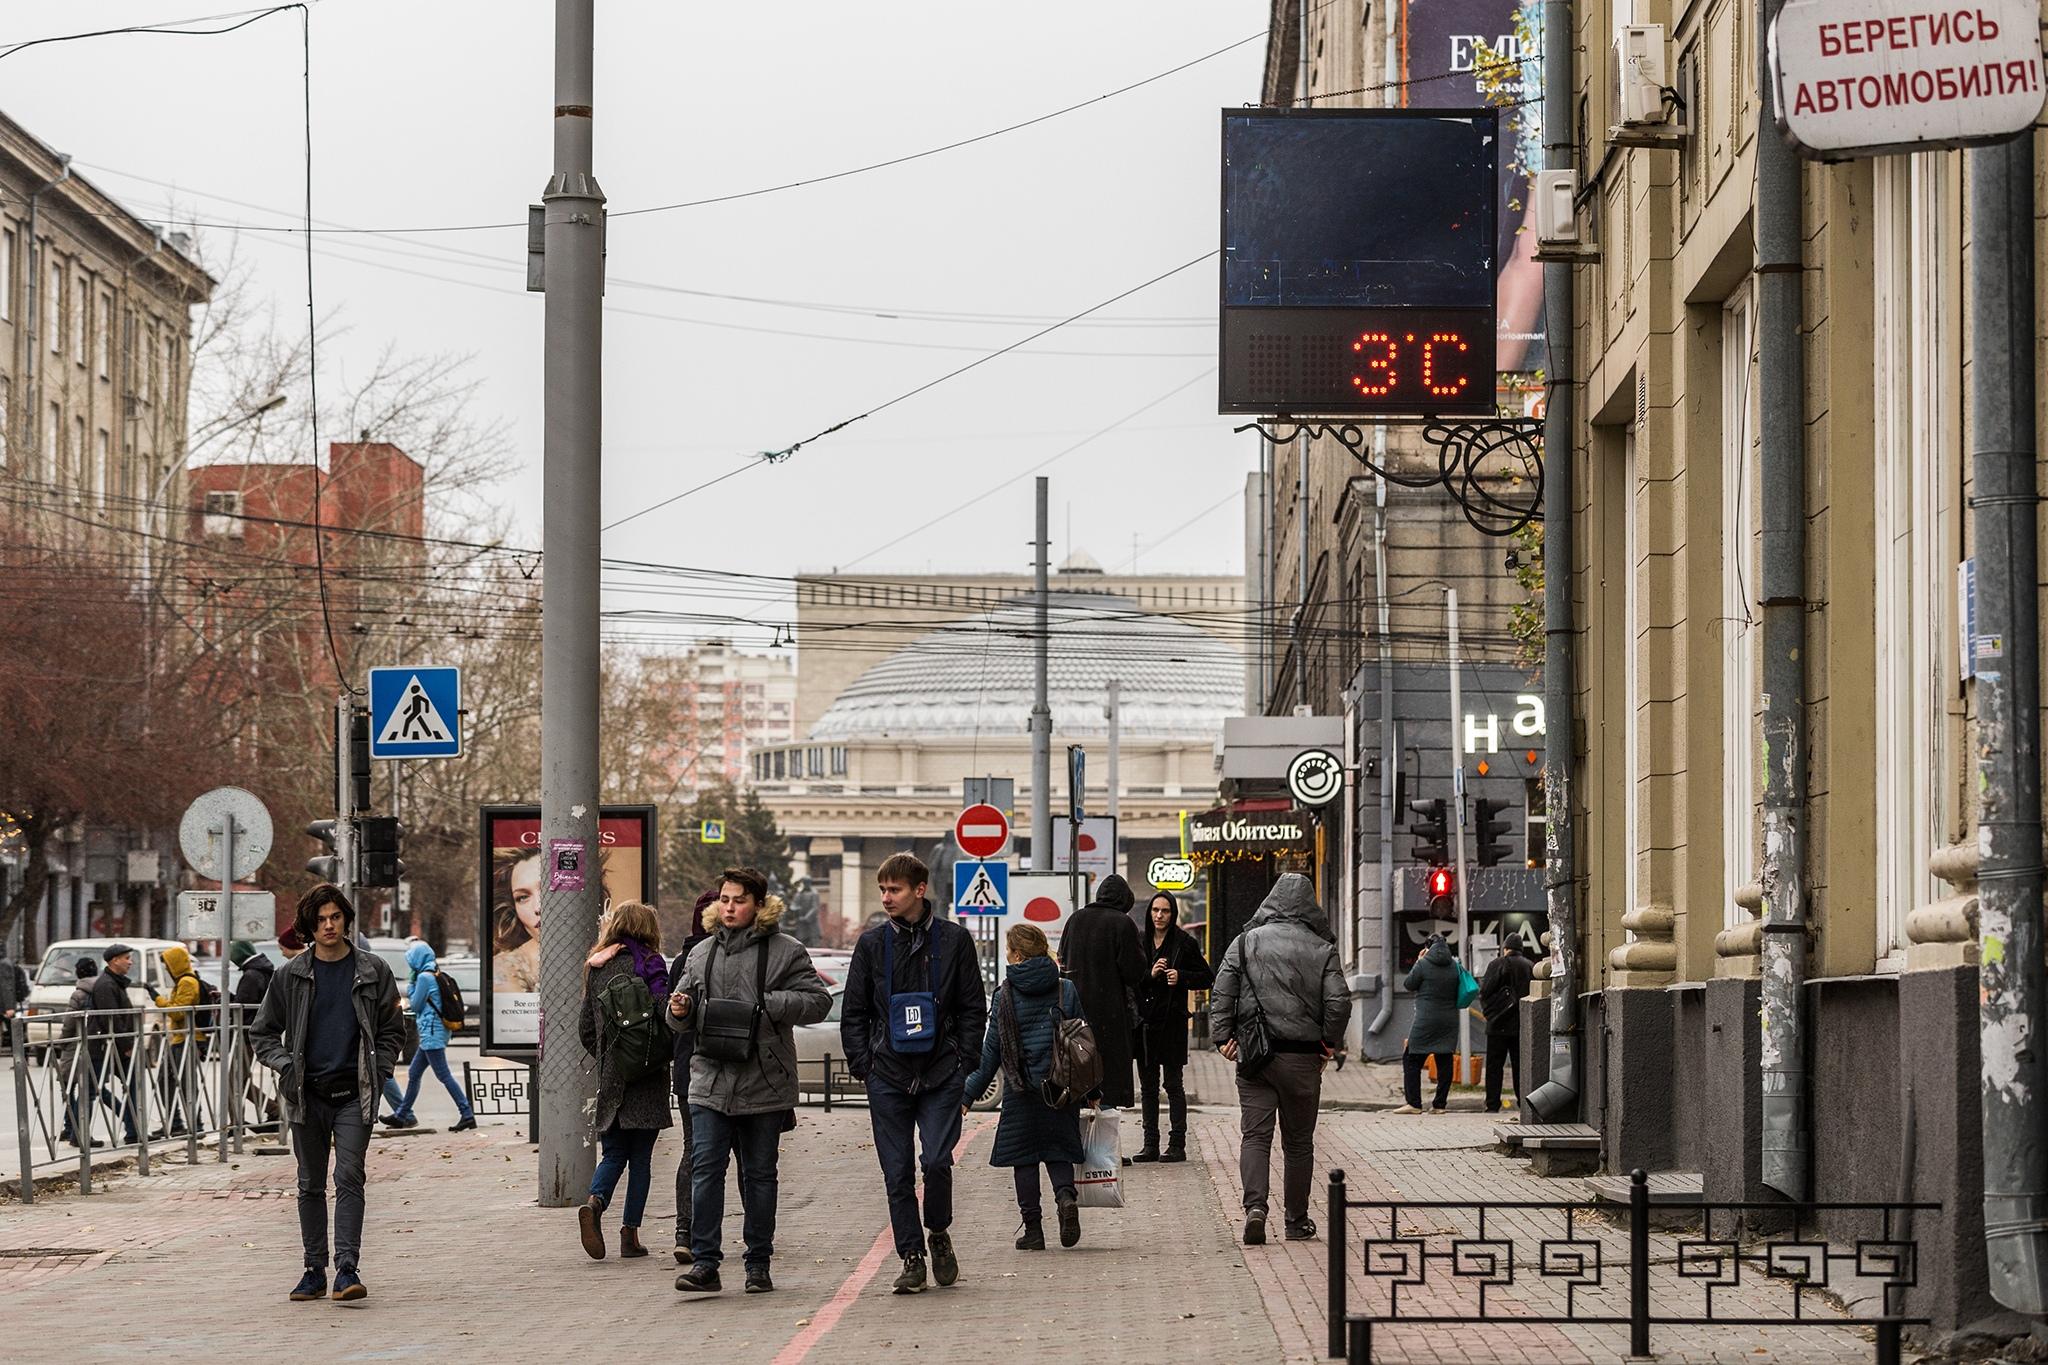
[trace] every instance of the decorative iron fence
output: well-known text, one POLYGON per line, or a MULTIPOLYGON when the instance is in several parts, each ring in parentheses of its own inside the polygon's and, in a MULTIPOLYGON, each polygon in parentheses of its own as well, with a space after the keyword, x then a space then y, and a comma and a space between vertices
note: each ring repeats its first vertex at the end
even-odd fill
POLYGON ((1900 1312, 1900 1296, 1918 1281, 1917 1245, 1911 1235, 1911 1214, 1941 1208, 1931 1203, 1724 1203, 1656 1206, 1661 1214, 1697 1215, 1699 1229, 1679 1235, 1675 1255, 1653 1266, 1650 1193, 1644 1171, 1632 1172, 1625 1223, 1611 1222, 1614 1206, 1585 1201, 1449 1201, 1352 1198, 1342 1170, 1334 1170, 1329 1181, 1328 1355, 1361 1365, 1373 1359, 1375 1326, 1493 1323, 1533 1326, 1627 1327, 1631 1356, 1649 1355, 1652 1327, 1872 1328, 1876 1361, 1898 1365, 1903 1328, 1929 1322, 1900 1312), (1349 1304, 1352 1213, 1364 1213, 1356 1231, 1359 1272, 1385 1296, 1359 1312, 1349 1304), (1759 1280, 1783 1292, 1784 1311, 1773 1313, 1722 1301, 1759 1280), (1845 1291, 1874 1296, 1877 1312, 1816 1310, 1815 1295, 1845 1291), (1832 1242, 1818 1231, 1821 1220, 1860 1225, 1852 1242, 1832 1242), (1682 1291, 1698 1312, 1672 1313, 1670 1292, 1653 1295, 1652 1286, 1682 1291))

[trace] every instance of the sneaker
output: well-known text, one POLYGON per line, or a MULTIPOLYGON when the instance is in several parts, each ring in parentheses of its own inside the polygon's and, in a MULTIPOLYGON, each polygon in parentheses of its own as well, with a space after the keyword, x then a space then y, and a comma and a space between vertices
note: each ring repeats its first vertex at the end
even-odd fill
POLYGON ((1042 1251, 1046 1249, 1042 1219, 1036 1218, 1023 1220, 1021 1231, 1015 1243, 1016 1250, 1024 1251, 1042 1251))
POLYGON ((1390 1111, 1391 1113, 1402 1115, 1419 1115, 1425 1111, 1418 1106, 1404 1104, 1390 1111))
POLYGON ((301 1279, 291 1291, 289 1297, 292 1302, 303 1302, 324 1298, 327 1292, 327 1278, 324 1270, 316 1268, 307 1268, 301 1279))
POLYGON ((462 1118, 448 1130, 452 1132, 473 1130, 478 1127, 475 1117, 471 1115, 462 1118))
POLYGON ((1132 1163, 1157 1163, 1161 1158, 1159 1150, 1156 1145, 1148 1145, 1130 1158, 1132 1163))
POLYGON ((722 1289, 718 1267, 697 1262, 675 1278, 674 1287, 678 1292, 717 1293, 722 1289))
POLYGON ((959 1266, 949 1234, 943 1231, 934 1231, 929 1236, 930 1261, 933 1278, 939 1286, 951 1286, 958 1280, 959 1266))
POLYGON ((393 1115, 380 1116, 378 1121, 389 1128, 398 1129, 407 1129, 417 1126, 417 1119, 411 1116, 393 1115))
POLYGON ((773 1292, 775 1287, 770 1276, 769 1267, 764 1264, 746 1267, 745 1276, 744 1293, 753 1294, 773 1292))
POLYGON ((336 1275, 331 1296, 335 1301, 350 1302, 360 1300, 367 1296, 367 1291, 354 1268, 341 1268, 336 1275))
POLYGON ((1244 1245, 1263 1245, 1266 1241, 1267 1212, 1262 1209, 1252 1209, 1247 1212, 1243 1230, 1242 1241, 1244 1245))
POLYGON ((591 1195, 578 1210, 580 1242, 587 1255, 593 1260, 603 1260, 606 1255, 606 1245, 599 1219, 604 1207, 596 1195, 591 1195))
POLYGON ((926 1258, 920 1254, 911 1254, 903 1258, 903 1269, 894 1282, 893 1293, 900 1295, 921 1293, 927 1286, 926 1258))
POLYGON ((681 1266, 687 1266, 693 1263, 693 1253, 688 1245, 678 1244, 673 1249, 675 1263, 681 1266))
POLYGON ((1058 1197, 1056 1202, 1061 1246, 1070 1248, 1078 1244, 1081 1233, 1078 1198, 1072 1194, 1065 1194, 1058 1197))
POLYGON ((1314 1239, 1318 1231, 1317 1225, 1310 1219, 1305 1218, 1301 1220, 1288 1222, 1285 1228, 1286 1239, 1290 1241, 1314 1239))

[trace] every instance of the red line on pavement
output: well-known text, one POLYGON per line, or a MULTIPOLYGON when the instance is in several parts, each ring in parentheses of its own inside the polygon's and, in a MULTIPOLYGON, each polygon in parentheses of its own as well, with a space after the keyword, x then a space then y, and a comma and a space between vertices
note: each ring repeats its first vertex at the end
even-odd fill
MULTIPOLYGON (((885 1226, 860 1262, 835 1293, 773 1359, 772 1365, 800 1365, 814 1347, 838 1322, 866 1288, 894 1248, 892 1229, 885 1226)), ((956 1164, 967 1146, 993 1123, 993 1119, 986 1119, 962 1134, 952 1153, 956 1164)))

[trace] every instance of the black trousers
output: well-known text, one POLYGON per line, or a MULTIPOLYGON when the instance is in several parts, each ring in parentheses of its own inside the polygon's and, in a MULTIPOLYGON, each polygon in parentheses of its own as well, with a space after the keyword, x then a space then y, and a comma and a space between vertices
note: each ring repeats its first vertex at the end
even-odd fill
POLYGON ((1485 1102, 1487 1112, 1492 1113, 1499 1111, 1502 1095, 1503 1068, 1513 1071, 1513 1093, 1518 1103, 1522 1095, 1519 1076, 1519 1033, 1494 1033, 1489 1031, 1487 1035, 1487 1050, 1485 1056, 1485 1102))
POLYGON ((1440 1110, 1445 1109, 1452 1082, 1452 1065, 1454 1054, 1449 1051, 1430 1054, 1405 1051, 1403 1057, 1404 1096, 1409 1107, 1421 1108, 1421 1082, 1427 1058, 1432 1055, 1436 1058, 1437 1074, 1434 1108, 1440 1110))
POLYGON ((1159 1114, 1162 1079, 1169 1105, 1170 1127, 1170 1147, 1184 1150, 1187 1125, 1187 1104, 1183 1080, 1184 1064, 1140 1054, 1138 1061, 1142 1093, 1143 1139, 1145 1150, 1157 1150, 1159 1146, 1159 1114))

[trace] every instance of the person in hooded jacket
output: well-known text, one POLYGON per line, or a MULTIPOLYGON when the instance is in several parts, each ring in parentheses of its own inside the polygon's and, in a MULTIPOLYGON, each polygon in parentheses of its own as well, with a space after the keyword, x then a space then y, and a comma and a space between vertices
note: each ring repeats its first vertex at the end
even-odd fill
POLYGON ((601 1150, 587 1199, 578 1211, 581 1246, 592 1259, 603 1259, 607 1251, 600 1222, 623 1174, 628 1181, 620 1228, 620 1257, 641 1258, 649 1254, 637 1235, 651 1185, 651 1157, 660 1132, 671 1125, 666 1073, 658 1067, 631 1081, 621 1076, 613 1036, 600 1002, 607 987, 616 980, 637 977, 646 985, 651 1003, 660 1003, 668 980, 668 961, 660 954, 660 926, 654 910, 641 901, 627 901, 613 907, 603 919, 599 938, 588 960, 579 1028, 582 1045, 598 1062, 598 1089, 592 1126, 601 1150))
POLYGON ((254 1060, 247 1033, 275 973, 276 965, 246 940, 238 939, 231 942, 228 954, 230 962, 240 971, 229 1003, 234 1007, 230 1019, 238 1027, 231 1030, 235 1040, 235 1062, 238 1076, 244 1079, 244 1096, 247 1103, 260 1107, 263 1114, 262 1127, 274 1126, 279 1118, 279 1108, 275 1100, 264 1095, 254 1081, 254 1060))
POLYGON ((1392 1112, 1407 1114, 1421 1114, 1421 1080, 1427 1058, 1434 1056, 1437 1072, 1435 1096, 1430 1114, 1445 1114, 1456 1054, 1461 980, 1457 958, 1443 935, 1432 935, 1422 953, 1406 975, 1405 984, 1415 997, 1414 1012, 1403 1056, 1404 1105, 1392 1112))
POLYGON ((1187 1107, 1183 1078, 1188 1052, 1189 993, 1209 988, 1215 976, 1193 937, 1178 927, 1178 903, 1170 893, 1156 890, 1148 905, 1149 925, 1142 942, 1147 969, 1139 1001, 1140 1025, 1137 1038, 1143 1109, 1143 1149, 1132 1157, 1135 1162, 1185 1162, 1187 1107), (1171 1123, 1166 1151, 1162 1154, 1159 1143, 1159 1105, 1162 1080, 1169 1104, 1171 1123))
POLYGON ((1134 1103, 1134 1017, 1137 994, 1146 981, 1146 965, 1130 912, 1135 899, 1125 879, 1114 874, 1104 877, 1092 902, 1069 918, 1059 946, 1058 959, 1063 973, 1075 982, 1096 1039, 1102 1063, 1101 1103, 1105 1106, 1128 1107, 1134 1103))
MULTIPOLYGON (((684 1140, 683 1151, 675 1173, 676 1211, 674 1258, 678 1266, 691 1264, 692 1174, 692 1125, 686 1121, 681 1126, 684 1140)), ((678 990, 690 952, 710 934, 706 924, 706 912, 719 898, 715 888, 701 893, 694 904, 690 919, 691 931, 671 963, 662 1000, 678 990)), ((687 1115, 691 1063, 695 1034, 671 1031, 672 1071, 672 1089, 682 1113, 687 1115)))
POLYGON ((1240 1170, 1246 1216, 1242 1241, 1247 1245, 1264 1244, 1269 1210, 1271 1149, 1276 1119, 1283 1144, 1285 1233, 1290 1241, 1314 1237, 1318 1229, 1308 1216, 1322 1070, 1343 1039, 1351 1009, 1350 991, 1340 968, 1334 936, 1307 877, 1290 872, 1279 878, 1245 929, 1230 944, 1217 971, 1211 999, 1211 1035, 1223 1057, 1239 1064, 1237 1084, 1241 1110, 1240 1170), (1262 1020, 1267 1056, 1250 1067, 1240 1037, 1262 1020))
POLYGON ((444 1016, 435 953, 429 944, 416 940, 407 949, 406 962, 411 974, 407 999, 417 1032, 417 1043, 410 1060, 407 1084, 401 1093, 394 1078, 386 1080, 383 1096, 393 1105, 393 1112, 379 1119, 386 1126, 400 1128, 416 1126, 414 1107, 425 1071, 430 1067, 454 1100, 460 1118, 450 1131, 461 1131, 477 1127, 469 1097, 452 1075, 445 1055, 450 1035, 444 1016))
POLYGON ((1045 1103, 1039 1088, 1050 1072, 1054 1035, 1061 1018, 1085 1019, 1085 1007, 1075 982, 1061 978, 1044 932, 1034 924, 1017 923, 1006 934, 1007 973, 990 1012, 978 1067, 968 1078, 964 1095, 981 1095, 999 1072, 1005 1079, 997 1131, 989 1164, 1012 1167, 1022 1227, 1015 1244, 1018 1250, 1045 1250, 1039 1166, 1044 1165, 1052 1185, 1062 1246, 1073 1247, 1081 1239, 1075 1167, 1085 1156, 1077 1109, 1056 1109, 1045 1103))
POLYGON ((214 1009, 199 1010, 202 995, 201 980, 193 969, 189 951, 182 944, 165 948, 160 957, 173 984, 170 993, 153 997, 157 1006, 166 1010, 167 1052, 160 1073, 162 1080, 161 1102, 168 1122, 167 1134, 175 1136, 185 1133, 188 1113, 193 1109, 192 1097, 188 1094, 187 1057, 195 1078, 208 1034, 199 1025, 210 1021, 214 1009))
POLYGON ((1520 934, 1508 934, 1502 952, 1490 963, 1480 982, 1479 1004, 1486 1020, 1485 1109, 1490 1114, 1501 1110, 1503 1071, 1512 1071, 1515 1099, 1521 1100, 1518 1053, 1520 1040, 1520 1001, 1528 992, 1535 966, 1525 952, 1520 934))

